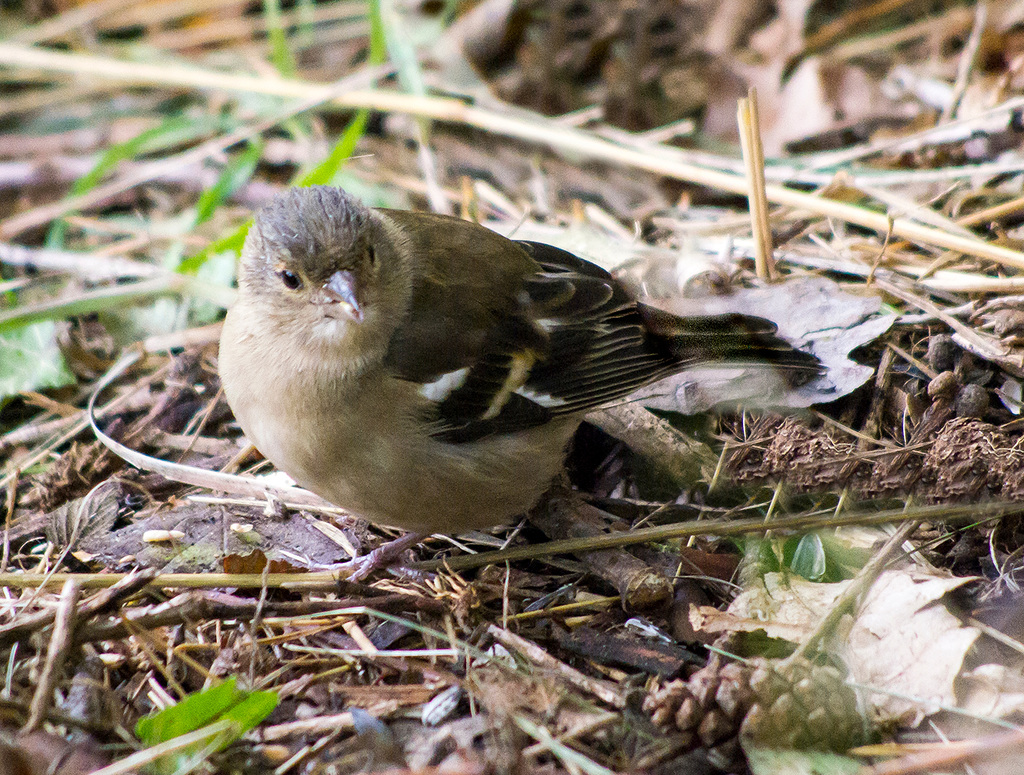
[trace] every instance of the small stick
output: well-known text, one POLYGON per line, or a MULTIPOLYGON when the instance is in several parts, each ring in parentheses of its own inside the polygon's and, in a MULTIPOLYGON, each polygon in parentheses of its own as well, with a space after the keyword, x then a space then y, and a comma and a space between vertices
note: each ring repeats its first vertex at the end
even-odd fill
MULTIPOLYGON (((254 617, 259 606, 259 599, 235 599, 223 594, 209 594, 193 591, 178 595, 167 602, 145 608, 133 609, 123 614, 120 620, 87 623, 79 627, 75 635, 75 643, 82 643, 123 638, 137 631, 181 624, 190 621, 223 620, 233 619, 249 620, 254 617)), ((438 611, 444 609, 444 604, 439 601, 392 594, 352 601, 332 601, 330 610, 320 612, 313 610, 308 612, 328 615, 343 608, 371 607, 375 610, 385 609, 438 611)), ((263 610, 264 619, 275 614, 276 604, 266 603, 263 610)))
POLYGON ((40 678, 30 706, 29 717, 21 732, 26 733, 36 730, 46 717, 53 700, 53 691, 72 645, 72 636, 75 626, 78 602, 81 588, 76 580, 70 578, 63 587, 55 617, 53 632, 40 678))
MULTIPOLYGON (((664 603, 671 598, 673 591, 670 581, 624 549, 612 548, 578 555, 592 572, 615 587, 625 610, 645 610, 664 603)), ((552 539, 581 538, 606 534, 599 509, 584 502, 568 488, 556 487, 549 498, 531 513, 530 520, 552 539)))
POLYGON ((540 667, 550 670, 571 684, 597 697, 604 702, 616 708, 624 708, 627 700, 621 693, 606 682, 592 678, 554 658, 539 646, 493 624, 488 626, 488 633, 503 645, 519 652, 540 667))
MULTIPOLYGON (((139 592, 147 586, 157 577, 158 573, 155 569, 144 569, 132 573, 120 579, 112 586, 101 591, 84 602, 77 611, 77 618, 81 622, 112 609, 139 592)), ((29 637, 32 633, 50 625, 55 621, 59 609, 52 609, 21 617, 10 624, 0 626, 0 650, 29 637)), ((70 578, 65 585, 74 582, 81 590, 81 584, 78 579, 70 578)))
POLYGON ((278 724, 273 726, 255 730, 249 735, 265 742, 275 741, 298 735, 324 734, 341 730, 354 730, 354 722, 350 711, 337 714, 317 717, 297 721, 278 724))
POLYGON ((635 453, 651 461, 654 466, 670 475, 676 483, 687 487, 705 479, 715 468, 717 458, 708 447, 687 437, 664 420, 644 408, 641 403, 632 402, 609 406, 587 414, 587 421, 623 442, 635 453))
POLYGON ((1001 771, 1013 771, 1012 761, 1019 760, 1020 753, 1013 750, 1024 748, 1024 734, 1019 730, 1011 730, 971 740, 944 741, 933 750, 910 754, 901 758, 861 769, 861 775, 915 775, 933 772, 937 770, 951 770, 970 761, 983 760, 1001 755, 1010 769, 1001 771))

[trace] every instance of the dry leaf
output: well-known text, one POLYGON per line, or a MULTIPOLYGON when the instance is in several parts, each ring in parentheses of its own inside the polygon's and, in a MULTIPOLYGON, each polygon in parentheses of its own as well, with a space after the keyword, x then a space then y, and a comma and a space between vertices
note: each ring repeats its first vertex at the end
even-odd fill
POLYGON ((977 628, 964 626, 939 601, 945 594, 975 580, 971 578, 956 578, 909 571, 895 571, 882 575, 872 588, 846 640, 844 658, 854 681, 926 700, 934 706, 925 709, 916 701, 876 693, 866 699, 878 718, 917 722, 938 709, 937 704, 956 705, 954 683, 959 675, 965 655, 980 634, 977 628))
MULTIPOLYGON (((937 711, 939 705, 956 705, 955 685, 966 654, 980 634, 976 628, 963 626, 940 601, 948 592, 975 580, 934 575, 901 569, 883 574, 871 589, 848 633, 836 634, 843 660, 854 682, 902 694, 913 699, 872 692, 864 699, 877 718, 917 724, 923 717, 937 711)), ((740 594, 725 613, 703 608, 690 615, 696 629, 711 633, 765 631, 769 636, 799 643, 810 633, 850 582, 818 584, 791 575, 766 574, 762 583, 740 594)))

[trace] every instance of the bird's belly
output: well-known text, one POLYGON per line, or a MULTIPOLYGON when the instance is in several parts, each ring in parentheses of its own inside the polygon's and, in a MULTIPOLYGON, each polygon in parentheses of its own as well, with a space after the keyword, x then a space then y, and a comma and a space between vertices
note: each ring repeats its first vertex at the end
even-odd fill
POLYGON ((292 412, 246 416, 246 412, 235 412, 247 435, 268 459, 306 488, 354 514, 380 524, 427 533, 452 533, 508 522, 531 507, 561 468, 565 448, 578 422, 569 420, 511 434, 498 435, 462 444, 445 443, 428 435, 422 423, 394 411, 395 406, 409 406, 408 396, 394 394, 409 383, 397 383, 345 396, 345 408, 323 406, 299 416, 292 412))

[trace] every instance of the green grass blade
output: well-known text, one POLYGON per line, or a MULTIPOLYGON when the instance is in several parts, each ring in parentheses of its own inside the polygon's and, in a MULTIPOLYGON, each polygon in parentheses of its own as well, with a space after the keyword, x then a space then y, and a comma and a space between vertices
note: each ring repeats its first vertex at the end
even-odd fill
POLYGON ((215 184, 200 195, 196 207, 195 225, 200 225, 211 217, 219 206, 244 184, 250 180, 256 169, 263 150, 262 138, 256 138, 246 144, 245 149, 231 160, 222 171, 215 184))
POLYGON ((263 13, 270 45, 270 54, 271 62, 281 75, 288 77, 294 77, 296 70, 295 60, 292 53, 287 44, 287 39, 282 18, 280 0, 264 0, 263 7, 263 13))
MULTIPOLYGON (((298 176, 292 183, 296 186, 306 186, 330 183, 353 153, 358 142, 365 132, 370 111, 360 109, 349 123, 325 160, 309 171, 298 176)), ((252 221, 250 219, 229 234, 217 240, 199 252, 183 260, 178 268, 179 273, 193 274, 207 262, 211 255, 227 251, 240 253, 252 221)), ((387 51, 378 0, 370 3, 371 34, 368 61, 372 64, 380 64, 386 59, 387 51)))
POLYGON ((156 278, 130 284, 112 286, 82 293, 71 298, 50 300, 33 304, 23 305, 5 312, 0 312, 0 333, 12 330, 41 321, 61 319, 72 316, 121 309, 128 305, 150 300, 157 297, 174 294, 193 296, 226 307, 232 303, 235 292, 227 287, 198 282, 193 278, 169 272, 156 278))
MULTIPOLYGON (((299 186, 324 185, 330 183, 354 151, 357 144, 365 132, 369 116, 369 111, 360 109, 348 125, 326 159, 313 169, 297 178, 293 184, 299 186)), ((383 27, 380 4, 380 0, 374 0, 370 4, 370 17, 371 23, 370 46, 368 57, 370 64, 379 64, 386 60, 387 52, 386 36, 383 27)))
POLYGON ((346 128, 338 142, 334 146, 327 158, 311 170, 303 174, 293 183, 297 186, 307 186, 328 184, 351 156, 355 149, 356 145, 363 135, 368 122, 369 114, 368 110, 360 110, 346 128))
MULTIPOLYGON (((197 120, 193 117, 178 116, 166 120, 156 126, 143 131, 133 138, 109 147, 90 171, 75 181, 69 193, 69 198, 80 196, 94 188, 121 162, 134 159, 141 155, 161 150, 192 141, 220 127, 222 123, 221 119, 197 120)), ((62 218, 53 222, 46 238, 45 247, 56 249, 63 247, 68 223, 62 218)))

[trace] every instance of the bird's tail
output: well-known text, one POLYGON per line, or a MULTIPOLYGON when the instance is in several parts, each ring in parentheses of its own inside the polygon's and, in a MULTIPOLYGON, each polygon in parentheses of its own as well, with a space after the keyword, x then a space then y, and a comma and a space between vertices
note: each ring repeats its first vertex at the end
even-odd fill
POLYGON ((776 325, 767 319, 736 313, 706 316, 680 317, 640 303, 639 308, 648 328, 672 356, 687 366, 718 362, 741 363, 765 363, 773 365, 792 387, 808 382, 823 371, 822 363, 813 355, 797 349, 778 334, 776 325))

